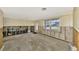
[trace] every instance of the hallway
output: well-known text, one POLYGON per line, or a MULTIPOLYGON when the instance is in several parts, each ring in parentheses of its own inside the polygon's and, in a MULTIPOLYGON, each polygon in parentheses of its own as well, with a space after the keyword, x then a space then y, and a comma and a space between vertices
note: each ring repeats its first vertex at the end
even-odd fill
POLYGON ((9 36, 4 38, 4 46, 3 51, 69 51, 70 49, 70 48, 67 42, 60 40, 58 40, 54 38, 49 37, 45 35, 40 34, 26 33, 24 34, 19 35, 9 36))
POLYGON ((1 11, 2 9, 1 20, 3 24, 1 24, 0 37, 1 38, 0 41, 1 45, 0 43, 0 49, 4 51, 70 51, 77 50, 77 46, 78 46, 76 43, 77 39, 76 41, 76 31, 74 31, 73 20, 73 7, 48 7, 44 8, 40 7, 15 7, 17 8, 13 7, 14 8, 7 7, 3 7, 2 6, 1 11), (75 39, 74 37, 75 35, 75 39))

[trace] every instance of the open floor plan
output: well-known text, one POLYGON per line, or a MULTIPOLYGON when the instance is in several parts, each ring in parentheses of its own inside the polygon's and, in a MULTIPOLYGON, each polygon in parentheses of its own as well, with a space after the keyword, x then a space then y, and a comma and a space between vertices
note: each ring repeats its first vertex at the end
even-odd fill
POLYGON ((75 51, 79 50, 79 8, 69 7, 0 7, 0 50, 3 51, 75 51))

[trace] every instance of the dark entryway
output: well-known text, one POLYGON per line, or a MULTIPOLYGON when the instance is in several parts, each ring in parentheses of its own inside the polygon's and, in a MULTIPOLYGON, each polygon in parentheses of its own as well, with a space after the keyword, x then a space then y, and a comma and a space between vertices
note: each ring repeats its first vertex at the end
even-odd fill
POLYGON ((5 29, 3 31, 3 35, 4 37, 8 36, 21 34, 29 32, 28 31, 28 26, 6 26, 2 29, 5 29))

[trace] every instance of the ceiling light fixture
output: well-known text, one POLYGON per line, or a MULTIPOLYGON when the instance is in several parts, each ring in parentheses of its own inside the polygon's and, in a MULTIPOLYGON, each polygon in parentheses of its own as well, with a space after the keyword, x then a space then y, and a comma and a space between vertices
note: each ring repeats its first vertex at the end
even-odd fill
POLYGON ((43 11, 47 10, 47 8, 42 8, 43 11))

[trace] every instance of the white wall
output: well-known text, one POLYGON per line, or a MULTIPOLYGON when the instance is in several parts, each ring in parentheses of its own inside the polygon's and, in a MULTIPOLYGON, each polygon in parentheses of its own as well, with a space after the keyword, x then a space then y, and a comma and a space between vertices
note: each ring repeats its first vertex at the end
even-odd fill
POLYGON ((60 26, 64 26, 73 27, 73 14, 69 14, 67 15, 61 16, 60 19, 60 26))
POLYGON ((79 7, 76 7, 74 11, 74 27, 79 33, 79 7))
POLYGON ((28 20, 24 20, 16 19, 8 18, 6 19, 5 17, 4 22, 4 26, 34 26, 34 21, 28 20))
POLYGON ((3 26, 3 13, 0 9, 0 28, 4 27, 3 26))

